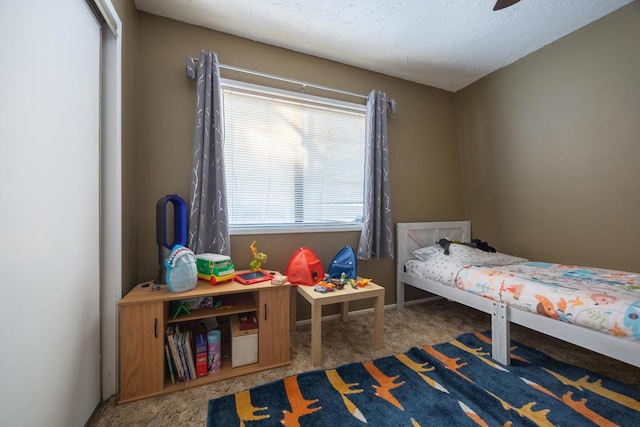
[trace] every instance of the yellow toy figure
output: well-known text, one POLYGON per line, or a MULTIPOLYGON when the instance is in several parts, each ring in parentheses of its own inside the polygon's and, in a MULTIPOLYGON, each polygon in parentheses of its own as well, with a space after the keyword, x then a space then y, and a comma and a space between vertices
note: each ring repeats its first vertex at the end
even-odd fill
POLYGON ((255 245, 256 241, 254 241, 250 246, 253 255, 253 259, 249 265, 250 270, 255 271, 262 269, 262 263, 266 263, 267 259, 267 255, 261 252, 257 252, 255 245))

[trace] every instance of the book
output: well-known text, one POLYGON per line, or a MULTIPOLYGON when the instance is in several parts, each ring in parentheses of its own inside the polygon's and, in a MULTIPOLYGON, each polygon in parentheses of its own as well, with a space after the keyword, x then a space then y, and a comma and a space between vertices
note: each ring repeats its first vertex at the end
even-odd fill
POLYGON ((238 318, 239 322, 239 329, 242 330, 258 329, 258 321, 255 312, 250 313, 240 314, 238 318))
POLYGON ((184 381, 184 374, 181 361, 179 354, 176 340, 175 331, 174 325, 169 325, 165 332, 166 338, 169 348, 170 353, 172 357, 173 363, 177 376, 180 381, 184 381))
POLYGON ((205 376, 209 373, 207 368, 208 361, 207 359, 208 355, 207 339, 205 334, 199 333, 195 337, 196 363, 196 377, 205 376))
POLYGON ((194 353, 192 347, 192 331, 186 330, 184 334, 184 343, 186 352, 185 356, 189 370, 191 379, 195 379, 197 377, 195 364, 195 360, 194 353))
POLYGON ((189 372, 188 366, 186 360, 184 342, 184 335, 176 324, 176 333, 175 337, 176 343, 180 357, 180 361, 184 375, 184 380, 188 382, 191 378, 189 372))
POLYGON ((165 344, 165 352, 167 363, 168 368, 170 376, 171 382, 175 384, 175 378, 172 360, 170 353, 169 346, 168 344, 165 344))

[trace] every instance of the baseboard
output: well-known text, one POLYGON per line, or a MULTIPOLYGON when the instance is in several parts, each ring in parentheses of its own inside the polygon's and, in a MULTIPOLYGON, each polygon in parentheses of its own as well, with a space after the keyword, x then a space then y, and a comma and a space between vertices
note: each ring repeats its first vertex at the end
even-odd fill
MULTIPOLYGON (((405 306, 420 304, 437 300, 442 299, 441 297, 437 296, 432 297, 424 298, 405 302, 405 306)), ((349 311, 349 315, 361 315, 373 312, 373 308, 369 308, 365 309, 357 310, 353 311, 349 311)), ((337 319, 341 317, 341 313, 331 314, 333 315, 322 316, 322 321, 328 320, 337 319)), ((311 323, 311 319, 306 319, 302 320, 297 320, 295 325, 307 325, 311 323)), ((383 306, 385 310, 397 308, 397 304, 391 304, 383 306)))

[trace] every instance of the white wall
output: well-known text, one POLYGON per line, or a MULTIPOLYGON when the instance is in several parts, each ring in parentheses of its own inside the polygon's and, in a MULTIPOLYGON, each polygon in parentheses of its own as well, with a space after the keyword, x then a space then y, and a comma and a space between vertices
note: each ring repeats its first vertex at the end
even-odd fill
POLYGON ((84 0, 35 1, 26 2, 0 1, 0 194, 0 284, 1 288, 0 331, 0 425, 76 426, 84 424, 100 401, 99 229, 99 181, 100 177, 99 108, 100 30, 84 0))

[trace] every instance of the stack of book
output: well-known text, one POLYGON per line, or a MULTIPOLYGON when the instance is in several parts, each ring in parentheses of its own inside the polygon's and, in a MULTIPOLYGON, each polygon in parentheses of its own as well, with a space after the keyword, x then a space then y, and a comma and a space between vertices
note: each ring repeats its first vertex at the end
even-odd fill
POLYGON ((194 331, 186 324, 169 324, 165 332, 165 351, 169 373, 172 383, 179 381, 189 381, 207 374, 206 367, 206 336, 198 331, 194 331), (204 340, 204 364, 205 368, 203 371, 201 366, 202 340, 204 340))

